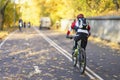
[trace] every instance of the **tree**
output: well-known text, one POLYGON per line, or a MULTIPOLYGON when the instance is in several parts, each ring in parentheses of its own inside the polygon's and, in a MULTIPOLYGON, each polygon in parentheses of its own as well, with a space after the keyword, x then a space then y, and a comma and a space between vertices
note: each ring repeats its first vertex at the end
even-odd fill
POLYGON ((2 17, 1 25, 0 26, 0 30, 3 30, 3 27, 5 16, 4 17, 6 6, 8 5, 9 1, 10 0, 1 0, 1 3, 0 4, 3 6, 0 6, 1 8, 0 9, 0 13, 2 17))
POLYGON ((1 1, 0 4, 0 12, 1 20, 0 24, 1 22, 0 29, 1 30, 2 30, 11 26, 13 26, 14 22, 14 19, 15 21, 19 19, 19 15, 20 16, 18 12, 19 12, 19 8, 16 6, 15 8, 15 2, 14 4, 13 0, 0 0, 1 1))
MULTIPOLYGON (((75 18, 77 14, 82 13, 87 17, 92 16, 96 16, 106 14, 110 11, 115 10, 115 4, 113 4, 112 0, 26 0, 26 1, 22 6, 23 8, 22 13, 22 17, 23 17, 25 21, 31 20, 35 24, 39 22, 40 18, 40 17, 44 16, 48 16, 52 19, 53 23, 57 20, 59 20, 63 18, 68 18, 66 19, 75 18)), ((120 1, 118 0, 116 4, 120 4, 120 1)))
POLYGON ((18 6, 15 4, 11 2, 11 3, 8 4, 5 10, 4 15, 5 15, 4 22, 4 26, 5 24, 4 28, 6 28, 14 26, 15 28, 15 24, 17 20, 18 22, 20 15, 19 10, 19 6, 18 6))
POLYGON ((113 0, 113 2, 116 6, 116 7, 117 12, 120 7, 119 5, 120 5, 118 1, 119 0, 113 0))

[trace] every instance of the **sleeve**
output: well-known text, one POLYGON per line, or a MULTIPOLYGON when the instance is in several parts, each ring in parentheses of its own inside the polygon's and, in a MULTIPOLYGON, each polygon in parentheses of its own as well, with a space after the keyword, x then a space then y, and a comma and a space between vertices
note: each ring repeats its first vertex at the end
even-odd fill
POLYGON ((91 28, 89 24, 88 26, 88 30, 89 32, 91 28))
POLYGON ((90 25, 88 25, 88 27, 89 37, 91 34, 90 29, 91 29, 90 25))
POLYGON ((74 21, 71 26, 72 29, 74 29, 76 21, 74 21))
POLYGON ((72 29, 71 26, 70 27, 67 32, 67 35, 69 35, 72 29))
POLYGON ((73 28, 74 30, 76 26, 75 27, 76 23, 76 20, 74 20, 71 25, 68 31, 67 30, 67 35, 69 35, 73 28))
POLYGON ((71 25, 67 32, 67 35, 69 35, 72 30, 73 28, 74 30, 76 21, 74 21, 71 25))

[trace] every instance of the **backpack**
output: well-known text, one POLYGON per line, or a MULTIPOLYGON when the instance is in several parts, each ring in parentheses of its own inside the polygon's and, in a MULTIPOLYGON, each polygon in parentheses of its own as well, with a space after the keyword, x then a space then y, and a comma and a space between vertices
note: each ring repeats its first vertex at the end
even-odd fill
POLYGON ((88 28, 87 29, 88 25, 86 21, 86 18, 80 18, 78 21, 79 26, 77 26, 81 29, 83 29, 87 30, 88 28))

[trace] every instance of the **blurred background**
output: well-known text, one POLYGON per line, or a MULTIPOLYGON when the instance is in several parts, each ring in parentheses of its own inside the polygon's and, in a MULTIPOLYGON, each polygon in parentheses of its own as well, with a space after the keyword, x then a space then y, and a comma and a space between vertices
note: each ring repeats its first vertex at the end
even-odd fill
MULTIPOLYGON (((120 0, 0 0, 0 31, 5 31, 3 30, 11 31, 17 28, 19 19, 21 19, 25 22, 31 22, 32 25, 36 26, 40 26, 40 18, 43 17, 48 17, 50 18, 52 23, 51 26, 53 28, 58 29, 59 27, 64 30, 70 25, 67 23, 70 23, 76 18, 77 14, 81 13, 85 15, 86 18, 88 18, 88 20, 92 26, 93 27, 94 27, 101 24, 100 22, 94 22, 89 20, 97 20, 102 17, 102 19, 106 18, 108 16, 107 20, 111 20, 111 15, 112 16, 115 16, 115 19, 112 18, 114 20, 120 16, 120 0), (95 24, 93 23, 97 23, 97 25, 95 24), (97 19, 96 18, 97 16, 97 19)), ((104 37, 104 34, 94 34, 94 31, 96 30, 92 30, 94 36, 100 36, 104 37)), ((106 29, 99 29, 104 32, 101 32, 99 33, 106 33, 106 29)), ((120 29, 120 26, 118 25, 116 26, 118 26, 117 30, 120 29)), ((120 33, 120 31, 118 31, 117 34, 118 36, 120 33)), ((108 21, 108 24, 110 24, 112 22, 108 21)), ((103 27, 107 24, 103 24, 105 25, 100 25, 103 27)), ((116 24, 118 24, 120 20, 117 23, 113 22, 116 24)), ((118 43, 120 40, 120 39, 118 39, 118 43)), ((97 29, 97 32, 99 32, 99 31, 97 29)), ((105 23, 103 19, 103 22, 105 23)), ((113 28, 113 27, 114 26, 110 27, 113 28)), ((114 32, 116 32, 115 30, 114 32)), ((116 37, 118 37, 117 35, 116 37)), ((108 32, 108 29, 107 30, 108 32)))

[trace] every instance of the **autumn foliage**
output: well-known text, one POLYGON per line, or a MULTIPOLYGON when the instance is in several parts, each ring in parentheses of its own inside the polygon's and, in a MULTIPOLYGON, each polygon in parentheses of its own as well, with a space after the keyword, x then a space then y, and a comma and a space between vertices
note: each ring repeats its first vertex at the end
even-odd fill
POLYGON ((25 21, 28 22, 29 20, 32 24, 36 25, 40 25, 39 24, 40 17, 45 16, 49 16, 52 20, 53 24, 54 23, 58 20, 65 18, 67 19, 71 19, 75 18, 78 13, 82 13, 85 14, 86 17, 94 16, 105 15, 120 15, 120 0, 15 0, 18 3, 14 3, 14 0, 5 0, 0 0, 0 30, 4 29, 2 28, 7 28, 12 26, 16 23, 17 26, 18 19, 21 18, 25 21))

